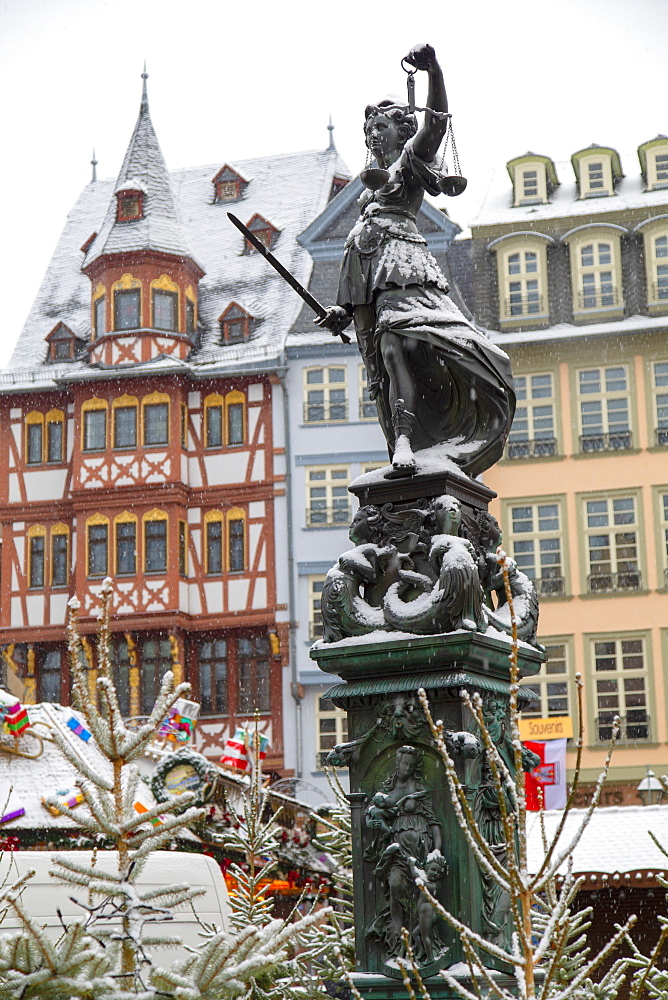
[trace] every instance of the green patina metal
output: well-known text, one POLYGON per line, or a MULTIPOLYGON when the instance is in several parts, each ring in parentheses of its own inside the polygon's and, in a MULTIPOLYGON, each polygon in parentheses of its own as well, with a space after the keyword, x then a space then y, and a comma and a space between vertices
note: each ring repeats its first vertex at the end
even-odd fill
MULTIPOLYGON (((445 689, 455 698, 462 688, 496 693, 507 697, 508 685, 502 681, 478 675, 465 671, 442 674, 420 674, 366 681, 352 682, 334 686, 327 691, 323 696, 344 709, 350 699, 375 695, 383 695, 399 692, 414 692, 423 687, 428 695, 433 691, 445 689)), ((517 697, 525 706, 539 700, 538 695, 528 688, 521 688, 517 697)))

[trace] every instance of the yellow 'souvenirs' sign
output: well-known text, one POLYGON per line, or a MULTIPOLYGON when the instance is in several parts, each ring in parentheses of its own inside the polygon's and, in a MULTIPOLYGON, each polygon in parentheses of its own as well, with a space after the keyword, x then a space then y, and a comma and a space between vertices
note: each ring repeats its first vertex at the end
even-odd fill
POLYGON ((571 716, 557 716, 553 717, 521 719, 519 723, 520 735, 521 740, 540 741, 545 741, 554 739, 569 738, 573 737, 573 725, 571 716))

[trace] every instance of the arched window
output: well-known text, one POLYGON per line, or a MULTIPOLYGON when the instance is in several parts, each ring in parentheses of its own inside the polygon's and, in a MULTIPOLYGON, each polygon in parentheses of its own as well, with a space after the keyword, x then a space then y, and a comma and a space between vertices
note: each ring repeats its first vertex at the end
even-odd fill
POLYGON ((124 395, 116 398, 112 401, 113 435, 113 447, 117 449, 134 448, 137 444, 137 423, 138 401, 136 397, 128 395, 124 395))
POLYGON ((119 576, 132 576, 136 574, 137 554, 137 517, 126 510, 121 514, 115 517, 114 522, 115 560, 115 573, 119 576))
POLYGON ((105 450, 107 445, 107 417, 108 405, 107 401, 97 397, 85 401, 82 405, 82 450, 88 452, 105 450))
POLYGON ((28 580, 30 588, 43 588, 45 583, 46 541, 46 528, 41 525, 32 525, 28 530, 28 580))
POLYGON ((144 539, 144 572, 148 574, 155 573, 165 573, 167 569, 168 535, 168 516, 165 511, 154 509, 142 516, 144 539))
POLYGON ((204 398, 204 435, 205 447, 210 448, 218 448, 223 446, 223 424, 224 402, 223 396, 217 393, 211 393, 204 398))
POLYGON ((32 411, 26 415, 25 422, 25 458, 26 464, 31 465, 41 464, 43 460, 44 426, 44 414, 37 411, 32 411))
POLYGON ((226 440, 229 447, 243 444, 246 438, 246 398, 243 392, 236 390, 232 390, 225 395, 226 427, 226 440))
POLYGON ((545 320, 549 314, 548 297, 546 240, 535 237, 519 235, 503 241, 496 247, 499 294, 499 316, 502 323, 529 325, 537 320, 545 320))
POLYGON ((113 295, 114 323, 113 327, 114 331, 135 330, 141 327, 141 282, 130 274, 125 273, 112 287, 113 295))
POLYGON ((162 274, 160 278, 151 282, 152 325, 154 329, 173 332, 177 332, 179 328, 179 286, 166 274, 162 274))
POLYGON ((57 523, 51 529, 51 586, 56 587, 67 587, 69 576, 69 528, 67 524, 57 523))
POLYGON ((46 436, 46 459, 47 463, 62 463, 64 460, 64 414, 62 410, 56 409, 49 410, 45 416, 46 436))
POLYGON ((653 224, 648 225, 643 234, 644 240, 648 298, 648 304, 665 307, 668 303, 668 219, 664 219, 653 224))
POLYGON ((106 289, 104 285, 98 283, 94 292, 92 302, 92 322, 93 340, 97 339, 104 335, 107 329, 106 318, 106 289))
POLYGON ((246 569, 246 549, 245 512, 238 508, 231 508, 227 514, 227 533, 228 567, 229 572, 239 572, 246 569))
POLYGON ((571 266, 571 276, 573 292, 573 310, 576 317, 592 311, 621 311, 623 307, 623 296, 621 262, 620 228, 612 225, 600 226, 586 225, 564 236, 569 247, 571 266))
POLYGON ((142 401, 143 429, 143 445, 148 446, 165 445, 169 443, 169 408, 170 396, 165 393, 155 392, 144 397, 142 401))
POLYGON ((86 520, 86 554, 87 576, 91 578, 99 578, 107 576, 109 563, 108 558, 109 524, 109 518, 100 514, 95 514, 86 520))
POLYGON ((210 575, 218 575, 223 573, 223 514, 217 510, 210 510, 204 516, 204 556, 205 574, 210 575))

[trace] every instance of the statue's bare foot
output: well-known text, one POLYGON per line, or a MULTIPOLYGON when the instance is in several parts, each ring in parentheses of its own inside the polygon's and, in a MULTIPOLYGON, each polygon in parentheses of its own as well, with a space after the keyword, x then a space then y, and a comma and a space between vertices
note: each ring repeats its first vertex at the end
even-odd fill
POLYGON ((407 436, 402 434, 397 439, 392 462, 392 470, 386 474, 385 478, 402 478, 412 476, 416 474, 416 462, 407 436))

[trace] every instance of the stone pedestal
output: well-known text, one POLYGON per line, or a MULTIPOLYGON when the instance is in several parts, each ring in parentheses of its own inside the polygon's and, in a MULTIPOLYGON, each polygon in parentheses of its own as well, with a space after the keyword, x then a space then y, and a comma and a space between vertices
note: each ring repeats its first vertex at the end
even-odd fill
MULTIPOLYGON (((443 719, 460 780, 481 829, 492 829, 494 811, 485 760, 476 737, 477 724, 460 700, 461 689, 481 694, 492 735, 503 757, 512 765, 507 719, 510 641, 504 635, 463 631, 437 635, 380 637, 376 634, 312 647, 311 655, 322 670, 343 678, 325 695, 348 712, 349 742, 332 752, 332 762, 349 765, 353 831, 354 897, 356 932, 357 986, 364 997, 380 1000, 405 996, 401 975, 393 960, 401 951, 396 928, 406 926, 434 1000, 454 995, 442 979, 434 978, 439 970, 466 961, 459 940, 447 924, 436 918, 415 887, 414 876, 425 872, 434 893, 446 908, 474 930, 507 945, 509 937, 506 902, 485 882, 455 817, 445 773, 417 695, 419 687, 426 689, 434 718, 443 719), (429 860, 439 853, 443 856, 429 869, 429 860)), ((544 659, 543 651, 521 643, 520 664, 523 675, 537 673, 544 659)))

